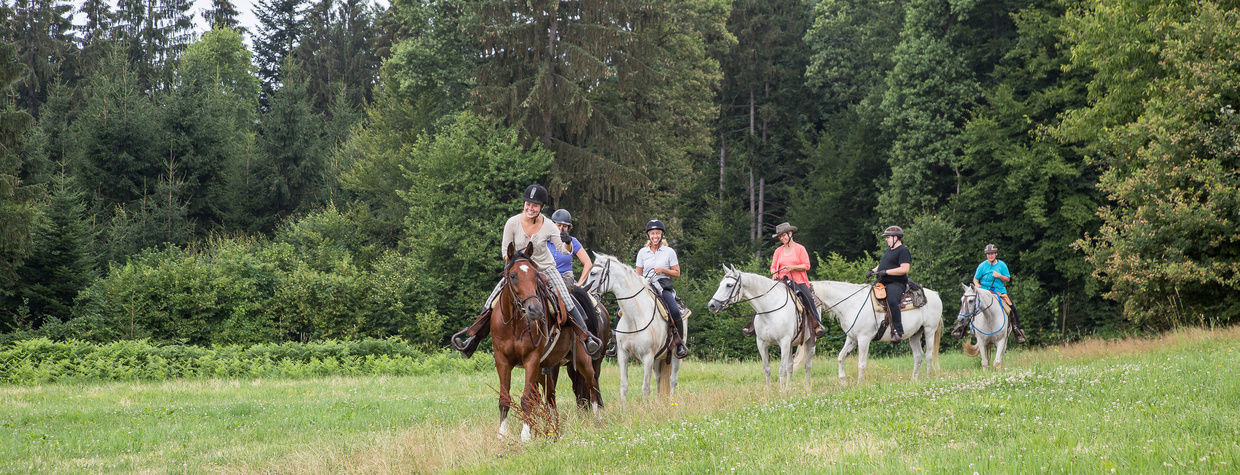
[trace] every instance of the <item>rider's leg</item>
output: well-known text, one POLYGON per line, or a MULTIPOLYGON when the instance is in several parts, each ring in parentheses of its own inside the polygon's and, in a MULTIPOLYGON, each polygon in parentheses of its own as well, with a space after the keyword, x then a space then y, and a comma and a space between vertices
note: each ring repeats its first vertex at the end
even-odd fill
POLYGON ((480 343, 489 333, 490 327, 490 318, 492 305, 502 288, 503 283, 502 279, 496 286, 480 311, 473 324, 466 329, 454 334, 451 340, 452 346, 457 350, 463 353, 466 358, 471 357, 480 343))
POLYGON ((675 329, 676 334, 680 337, 679 342, 675 349, 675 354, 677 358, 684 358, 688 352, 687 346, 683 337, 683 329, 684 329, 682 317, 676 298, 674 291, 669 289, 664 289, 661 295, 661 297, 667 307, 675 329))
POLYGON ((811 291, 806 284, 797 283, 796 286, 800 297, 805 306, 814 320, 815 328, 814 332, 816 337, 823 337, 826 333, 826 328, 822 323, 818 309, 814 302, 811 291))
POLYGON ((568 311, 574 320, 582 334, 582 339, 585 344, 587 353, 593 356, 597 354, 601 346, 601 341, 591 333, 586 325, 581 309, 576 305, 561 275, 557 272, 552 271, 550 272, 544 272, 548 280, 556 290, 568 311))
POLYGON ((904 332, 901 319, 900 303, 907 284, 899 282, 886 283, 888 310, 891 314, 893 334, 893 343, 899 342, 903 338, 904 332))
POLYGON ((1008 305, 1010 309, 1010 316, 1013 333, 1016 335, 1016 343, 1027 343, 1027 338, 1023 330, 1020 326, 1017 311, 1007 294, 999 294, 1008 305))

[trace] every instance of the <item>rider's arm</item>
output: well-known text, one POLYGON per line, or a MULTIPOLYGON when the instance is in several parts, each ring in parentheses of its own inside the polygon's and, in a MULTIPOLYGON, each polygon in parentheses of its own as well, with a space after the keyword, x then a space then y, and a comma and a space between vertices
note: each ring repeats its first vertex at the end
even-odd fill
POLYGON ((680 267, 678 264, 672 266, 669 268, 665 268, 663 274, 668 275, 669 277, 678 278, 681 274, 680 267))
POLYGON ((575 255, 583 264, 583 269, 577 283, 578 286, 584 286, 584 282, 588 278, 590 270, 593 267, 592 262, 588 254, 583 247, 578 249, 575 255))
POLYGON ((980 288, 980 282, 978 278, 974 278, 972 281, 975 288, 980 288))
POLYGON ((561 238, 561 234, 558 228, 550 220, 540 217, 543 221, 542 232, 545 232, 548 236, 548 241, 552 243, 562 254, 570 255, 572 254, 571 243, 565 243, 561 238))
POLYGON ((899 276, 908 274, 910 267, 910 263, 903 263, 898 267, 886 270, 885 273, 888 275, 899 276))

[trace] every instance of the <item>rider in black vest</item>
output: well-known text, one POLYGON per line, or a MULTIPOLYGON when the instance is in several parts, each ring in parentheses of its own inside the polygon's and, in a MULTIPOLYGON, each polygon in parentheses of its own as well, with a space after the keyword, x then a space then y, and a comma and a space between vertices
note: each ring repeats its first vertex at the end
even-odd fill
POLYGON ((870 271, 870 275, 877 275, 879 282, 883 283, 886 288, 886 302, 891 316, 893 335, 893 343, 899 342, 903 337, 903 328, 901 320, 900 301, 908 285, 908 278, 911 262, 911 254, 907 247, 903 245, 902 240, 904 234, 900 226, 890 226, 884 231, 883 235, 889 249, 885 251, 878 265, 870 271))

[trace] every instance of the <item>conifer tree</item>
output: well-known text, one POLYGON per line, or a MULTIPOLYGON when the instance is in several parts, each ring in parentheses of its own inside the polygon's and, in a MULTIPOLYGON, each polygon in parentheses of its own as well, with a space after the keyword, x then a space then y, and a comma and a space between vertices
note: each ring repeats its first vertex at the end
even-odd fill
POLYGON ((264 106, 269 97, 283 85, 282 69, 286 59, 293 51, 299 43, 303 27, 302 22, 306 0, 259 0, 255 5, 253 12, 259 23, 254 39, 255 62, 258 66, 258 75, 263 84, 264 106))
POLYGON ((37 116, 39 107, 46 101, 48 90, 60 77, 66 61, 74 52, 74 43, 70 32, 72 25, 71 18, 72 6, 62 0, 15 0, 12 11, 12 18, 4 19, 0 33, 0 40, 7 40, 18 46, 18 61, 27 66, 28 71, 14 86, 18 106, 37 116))
MULTIPOLYGON (((16 109, 7 97, 8 92, 23 70, 22 65, 16 61, 16 48, 9 43, 0 40, 0 290, 0 298, 7 297, 17 282, 16 270, 29 251, 31 227, 35 211, 33 200, 37 191, 24 185, 19 178, 22 160, 18 150, 33 119, 28 113, 16 109)), ((11 309, 2 309, 0 313, 0 323, 12 324, 5 315, 13 313, 11 309)))
POLYGON ((95 236, 90 223, 86 205, 86 197, 76 186, 62 163, 49 186, 47 202, 33 234, 33 251, 21 269, 22 282, 19 297, 29 306, 30 314, 38 320, 24 323, 36 328, 43 324, 43 316, 54 316, 65 321, 73 316, 71 310, 74 298, 97 274, 93 247, 95 236))
POLYGON ((213 29, 218 28, 224 28, 237 30, 244 34, 246 32, 246 28, 240 26, 238 18, 239 13, 236 9, 232 0, 212 0, 210 8, 202 14, 209 28, 213 29))

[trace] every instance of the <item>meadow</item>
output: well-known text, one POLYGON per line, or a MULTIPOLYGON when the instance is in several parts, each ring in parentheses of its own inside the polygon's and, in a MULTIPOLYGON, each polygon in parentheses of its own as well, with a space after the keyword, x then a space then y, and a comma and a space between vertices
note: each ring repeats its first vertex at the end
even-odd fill
MULTIPOLYGON (((865 383, 842 386, 835 380, 835 355, 817 354, 811 389, 798 376, 790 393, 765 388, 758 362, 684 362, 676 397, 642 399, 638 382, 626 408, 618 406, 616 367, 608 360, 602 378, 606 407, 601 421, 573 409, 570 388, 562 384, 560 434, 527 444, 497 439, 496 380, 493 369, 412 376, 364 376, 309 378, 191 379, 154 382, 63 383, 0 387, 0 472, 154 471, 159 472, 642 472, 898 472, 915 473, 1166 472, 1235 473, 1240 462, 1240 329, 1182 330, 1151 338, 1085 341, 1060 347, 1021 349, 1007 353, 1005 370, 982 373, 977 360, 953 351, 943 355, 941 372, 917 382, 910 381, 910 356, 871 359, 865 383)), ((848 360, 850 376, 855 374, 855 357, 848 360)))

